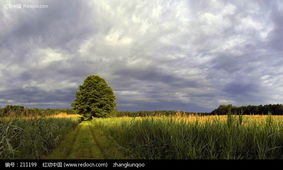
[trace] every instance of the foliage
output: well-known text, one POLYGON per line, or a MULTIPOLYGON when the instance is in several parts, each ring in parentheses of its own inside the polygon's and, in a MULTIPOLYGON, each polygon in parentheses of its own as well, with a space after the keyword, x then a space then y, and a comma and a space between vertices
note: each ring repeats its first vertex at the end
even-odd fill
POLYGON ((241 115, 266 115, 270 114, 275 115, 283 115, 283 105, 281 104, 272 104, 274 105, 268 104, 270 105, 264 105, 254 106, 250 105, 246 106, 238 106, 240 107, 229 105, 221 105, 216 109, 211 112, 211 114, 216 115, 224 115, 228 114, 230 108, 231 112, 231 114, 241 115))
POLYGON ((183 116, 190 115, 208 115, 209 113, 192 112, 175 111, 132 111, 134 112, 126 111, 120 111, 116 113, 116 116, 119 117, 127 116, 130 117, 139 117, 156 116, 175 116, 179 114, 183 116))
POLYGON ((89 75, 84 81, 82 85, 80 85, 79 89, 76 93, 76 97, 72 104, 71 105, 78 113, 79 114, 83 114, 86 119, 90 119, 93 117, 105 117, 114 112, 115 108, 116 108, 115 97, 113 91, 109 85, 108 87, 108 85, 104 79, 96 75, 89 75))

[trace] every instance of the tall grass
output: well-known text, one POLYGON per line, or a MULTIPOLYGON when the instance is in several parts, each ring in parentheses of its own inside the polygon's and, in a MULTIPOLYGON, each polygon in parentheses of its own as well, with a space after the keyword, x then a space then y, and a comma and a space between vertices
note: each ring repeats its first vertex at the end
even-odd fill
POLYGON ((25 159, 23 158, 32 159, 40 159, 43 155, 48 154, 50 150, 54 148, 63 138, 66 134, 74 129, 78 123, 77 119, 49 118, 38 118, 34 119, 10 119, 0 120, 0 159, 25 159))
POLYGON ((128 153, 132 158, 149 159, 283 159, 283 123, 280 121, 272 121, 272 116, 266 117, 264 121, 251 120, 249 117, 228 115, 225 121, 218 119, 214 119, 203 121, 199 118, 194 121, 185 121, 187 120, 172 117, 152 118, 122 118, 100 119, 94 120, 95 128, 99 128, 103 130, 114 140, 120 145, 124 147, 124 151, 128 153))

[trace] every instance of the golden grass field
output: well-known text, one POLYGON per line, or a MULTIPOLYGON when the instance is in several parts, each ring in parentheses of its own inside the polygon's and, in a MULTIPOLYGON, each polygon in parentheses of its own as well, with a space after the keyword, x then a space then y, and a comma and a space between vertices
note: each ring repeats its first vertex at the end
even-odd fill
POLYGON ((10 143, 4 144, 0 150, 0 158, 43 158, 47 156, 46 158, 79 159, 107 159, 114 158, 112 153, 119 153, 117 157, 121 158, 142 159, 283 159, 283 136, 282 132, 283 128, 283 116, 271 115, 245 115, 241 116, 237 115, 186 115, 178 112, 174 115, 168 116, 122 117, 95 118, 91 121, 87 121, 79 122, 81 115, 77 114, 69 114, 61 112, 53 115, 40 116, 10 117, 1 118, 0 124, 2 128, 0 130, 2 141, 9 141, 10 143), (118 150, 108 146, 117 146, 118 150))
POLYGON ((2 117, 1 119, 5 120, 12 119, 16 119, 14 118, 19 119, 17 118, 22 119, 31 119, 46 118, 70 118, 75 119, 80 117, 82 115, 76 114, 69 114, 62 112, 61 113, 49 115, 39 116, 40 115, 36 116, 10 116, 2 117))
POLYGON ((47 118, 78 118, 81 116, 78 114, 68 114, 66 113, 62 112, 54 115, 44 116, 47 118))
MULTIPOLYGON (((168 118, 179 121, 191 123, 198 121, 196 122, 200 123, 204 123, 208 122, 212 123, 216 121, 219 122, 219 121, 224 123, 225 122, 227 121, 227 115, 181 115, 177 114, 174 116, 151 116, 150 118, 159 119, 168 119, 168 118)), ((271 115, 273 116, 265 115, 244 115, 242 116, 243 122, 244 124, 251 123, 265 123, 267 119, 267 118, 271 117, 272 121, 275 122, 282 122, 283 124, 283 115, 271 115)), ((123 117, 119 117, 114 119, 120 119, 129 120, 133 119, 134 120, 140 120, 149 118, 150 117, 129 117, 125 116, 123 117)), ((232 115, 233 119, 239 119, 239 115, 232 115)))

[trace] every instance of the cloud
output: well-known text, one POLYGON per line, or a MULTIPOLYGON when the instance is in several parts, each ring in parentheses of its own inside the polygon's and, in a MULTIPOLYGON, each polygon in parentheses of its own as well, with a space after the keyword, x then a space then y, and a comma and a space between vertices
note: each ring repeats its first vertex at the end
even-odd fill
POLYGON ((231 103, 236 105, 278 103, 283 102, 283 98, 279 94, 283 92, 282 69, 283 60, 282 55, 281 41, 283 36, 282 27, 283 6, 281 1, 252 0, 247 2, 243 0, 232 1, 222 0, 213 1, 173 0, 140 1, 136 0, 128 1, 124 0, 102 1, 53 0, 27 1, 14 0, 9 2, 13 4, 36 3, 48 5, 48 8, 37 9, 23 8, 7 8, 7 1, 0 2, 0 60, 0 101, 2 105, 14 103, 31 106, 46 107, 68 107, 74 96, 76 89, 86 76, 90 74, 98 74, 106 79, 114 90, 117 97, 118 106, 119 110, 168 110, 209 111, 221 104, 231 103))

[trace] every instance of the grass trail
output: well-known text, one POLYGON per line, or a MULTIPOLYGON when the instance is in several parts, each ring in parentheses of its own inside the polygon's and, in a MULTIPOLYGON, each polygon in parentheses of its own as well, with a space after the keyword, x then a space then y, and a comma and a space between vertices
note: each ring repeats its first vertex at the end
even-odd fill
POLYGON ((107 136, 100 130, 95 129, 92 122, 88 121, 84 121, 78 125, 76 129, 66 136, 66 137, 58 147, 54 149, 52 153, 43 159, 125 159, 124 155, 116 148, 117 144, 107 138, 107 136))

